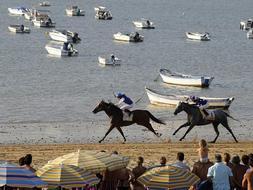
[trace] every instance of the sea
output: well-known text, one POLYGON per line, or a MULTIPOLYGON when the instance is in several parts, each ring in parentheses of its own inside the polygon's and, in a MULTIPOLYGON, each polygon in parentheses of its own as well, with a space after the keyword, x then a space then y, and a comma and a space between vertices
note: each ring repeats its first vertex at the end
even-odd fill
MULTIPOLYGON (((186 120, 186 114, 182 112, 178 116, 173 115, 175 107, 161 107, 151 105, 145 92, 145 86, 165 94, 180 94, 215 97, 232 97, 236 98, 229 108, 229 113, 241 122, 237 122, 229 119, 230 126, 240 141, 250 140, 252 136, 251 130, 253 117, 252 99, 253 89, 252 81, 253 65, 253 40, 247 39, 246 32, 239 29, 240 20, 245 20, 252 17, 253 0, 245 0, 133 0, 51 0, 51 7, 38 7, 40 1, 34 0, 1 0, 0 13, 0 143, 5 144, 20 143, 94 143, 101 139, 110 125, 108 117, 102 112, 93 115, 92 111, 101 100, 118 102, 112 94, 119 91, 123 92, 135 101, 139 100, 134 109, 146 109, 159 118, 163 118, 168 125, 159 125, 152 123, 155 129, 164 135, 159 139, 139 125, 134 125, 122 128, 129 142, 152 142, 177 141, 185 133, 183 128, 176 136, 172 135, 173 131, 186 120), (51 41, 47 33, 52 29, 35 27, 32 23, 21 16, 13 16, 8 13, 8 8, 18 6, 48 10, 51 17, 56 24, 56 29, 67 29, 78 33, 82 41, 74 46, 79 52, 78 57, 67 57, 57 58, 48 55, 44 46, 51 41), (187 74, 211 76, 215 77, 209 88, 183 87, 165 84, 158 76, 161 68, 187 74), (119 32, 136 32, 144 36, 144 42, 138 43, 124 43, 113 40, 113 34, 119 32), (98 56, 113 54, 122 60, 121 66, 102 66, 98 64, 98 56), (95 20, 94 6, 105 6, 110 10, 113 16, 113 20, 95 20), (187 40, 184 32, 208 32, 212 40, 204 42, 187 40), (153 22, 156 28, 152 30, 140 30, 135 28, 131 21, 146 18, 153 22), (65 10, 67 6, 77 5, 86 12, 84 17, 67 17, 65 10), (31 34, 15 34, 8 31, 9 24, 23 24, 31 29, 31 34)), ((208 125, 194 128, 185 139, 189 141, 205 138, 212 140, 215 136, 212 126, 208 125)), ((119 143, 123 140, 116 129, 108 137, 104 142, 111 143, 119 143)), ((234 142, 231 135, 220 126, 220 141, 234 142)))

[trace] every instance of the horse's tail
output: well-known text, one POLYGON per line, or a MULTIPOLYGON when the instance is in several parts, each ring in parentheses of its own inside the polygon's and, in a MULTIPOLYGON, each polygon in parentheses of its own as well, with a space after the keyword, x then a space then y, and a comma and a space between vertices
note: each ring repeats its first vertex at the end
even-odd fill
POLYGON ((228 113, 224 112, 226 115, 228 117, 236 121, 240 122, 240 120, 236 119, 230 115, 228 113))
POLYGON ((156 122, 162 124, 166 125, 166 123, 152 115, 148 110, 147 112, 148 114, 151 119, 156 122))

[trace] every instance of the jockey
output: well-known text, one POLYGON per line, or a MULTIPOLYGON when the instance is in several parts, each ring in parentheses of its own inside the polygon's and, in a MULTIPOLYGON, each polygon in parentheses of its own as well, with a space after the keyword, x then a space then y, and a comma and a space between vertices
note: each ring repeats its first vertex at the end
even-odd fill
POLYGON ((126 112, 130 113, 129 109, 131 109, 132 108, 134 103, 133 102, 130 98, 125 95, 124 93, 119 92, 114 96, 119 99, 119 102, 115 105, 119 106, 120 109, 126 112))
POLYGON ((207 118, 209 114, 207 110, 206 109, 209 105, 208 106, 208 101, 204 99, 202 99, 196 96, 190 96, 190 100, 194 102, 199 109, 203 117, 203 119, 207 118))

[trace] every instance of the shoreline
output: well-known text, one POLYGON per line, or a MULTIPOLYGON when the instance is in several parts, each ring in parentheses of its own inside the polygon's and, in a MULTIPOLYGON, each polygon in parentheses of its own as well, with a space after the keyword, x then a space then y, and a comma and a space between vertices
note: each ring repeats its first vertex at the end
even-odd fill
MULTIPOLYGON (((130 157, 130 162, 128 167, 132 168, 136 165, 135 161, 138 156, 143 156, 145 161, 145 166, 151 166, 159 163, 160 156, 164 156, 167 158, 168 164, 174 163, 176 160, 176 155, 178 151, 184 152, 185 156, 186 163, 191 166, 198 158, 197 150, 198 146, 198 141, 192 141, 190 142, 179 142, 157 143, 134 143, 118 144, 114 143, 104 144, 73 144, 69 143, 61 144, 48 144, 32 145, 22 144, 0 145, 0 160, 6 160, 17 164, 19 158, 28 154, 33 154, 33 165, 36 169, 43 166, 50 160, 54 159, 59 156, 82 149, 91 150, 104 150, 110 152, 114 151, 118 151, 122 155, 130 157)), ((230 156, 239 155, 253 153, 253 141, 247 141, 236 143, 230 142, 219 142, 215 144, 209 144, 209 148, 210 150, 209 155, 210 161, 214 160, 214 154, 219 153, 223 155, 226 151, 232 155, 230 156)))

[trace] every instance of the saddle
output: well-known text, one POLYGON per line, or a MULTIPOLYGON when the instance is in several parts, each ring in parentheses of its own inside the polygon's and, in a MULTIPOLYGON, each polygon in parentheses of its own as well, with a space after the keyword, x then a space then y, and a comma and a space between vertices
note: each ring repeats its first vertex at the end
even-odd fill
POLYGON ((123 110, 122 109, 123 116, 122 120, 125 121, 133 121, 133 115, 131 111, 127 109, 123 110))
POLYGON ((203 119, 210 121, 214 121, 215 119, 215 115, 214 111, 208 111, 205 109, 203 110, 204 116, 203 114, 203 119))

